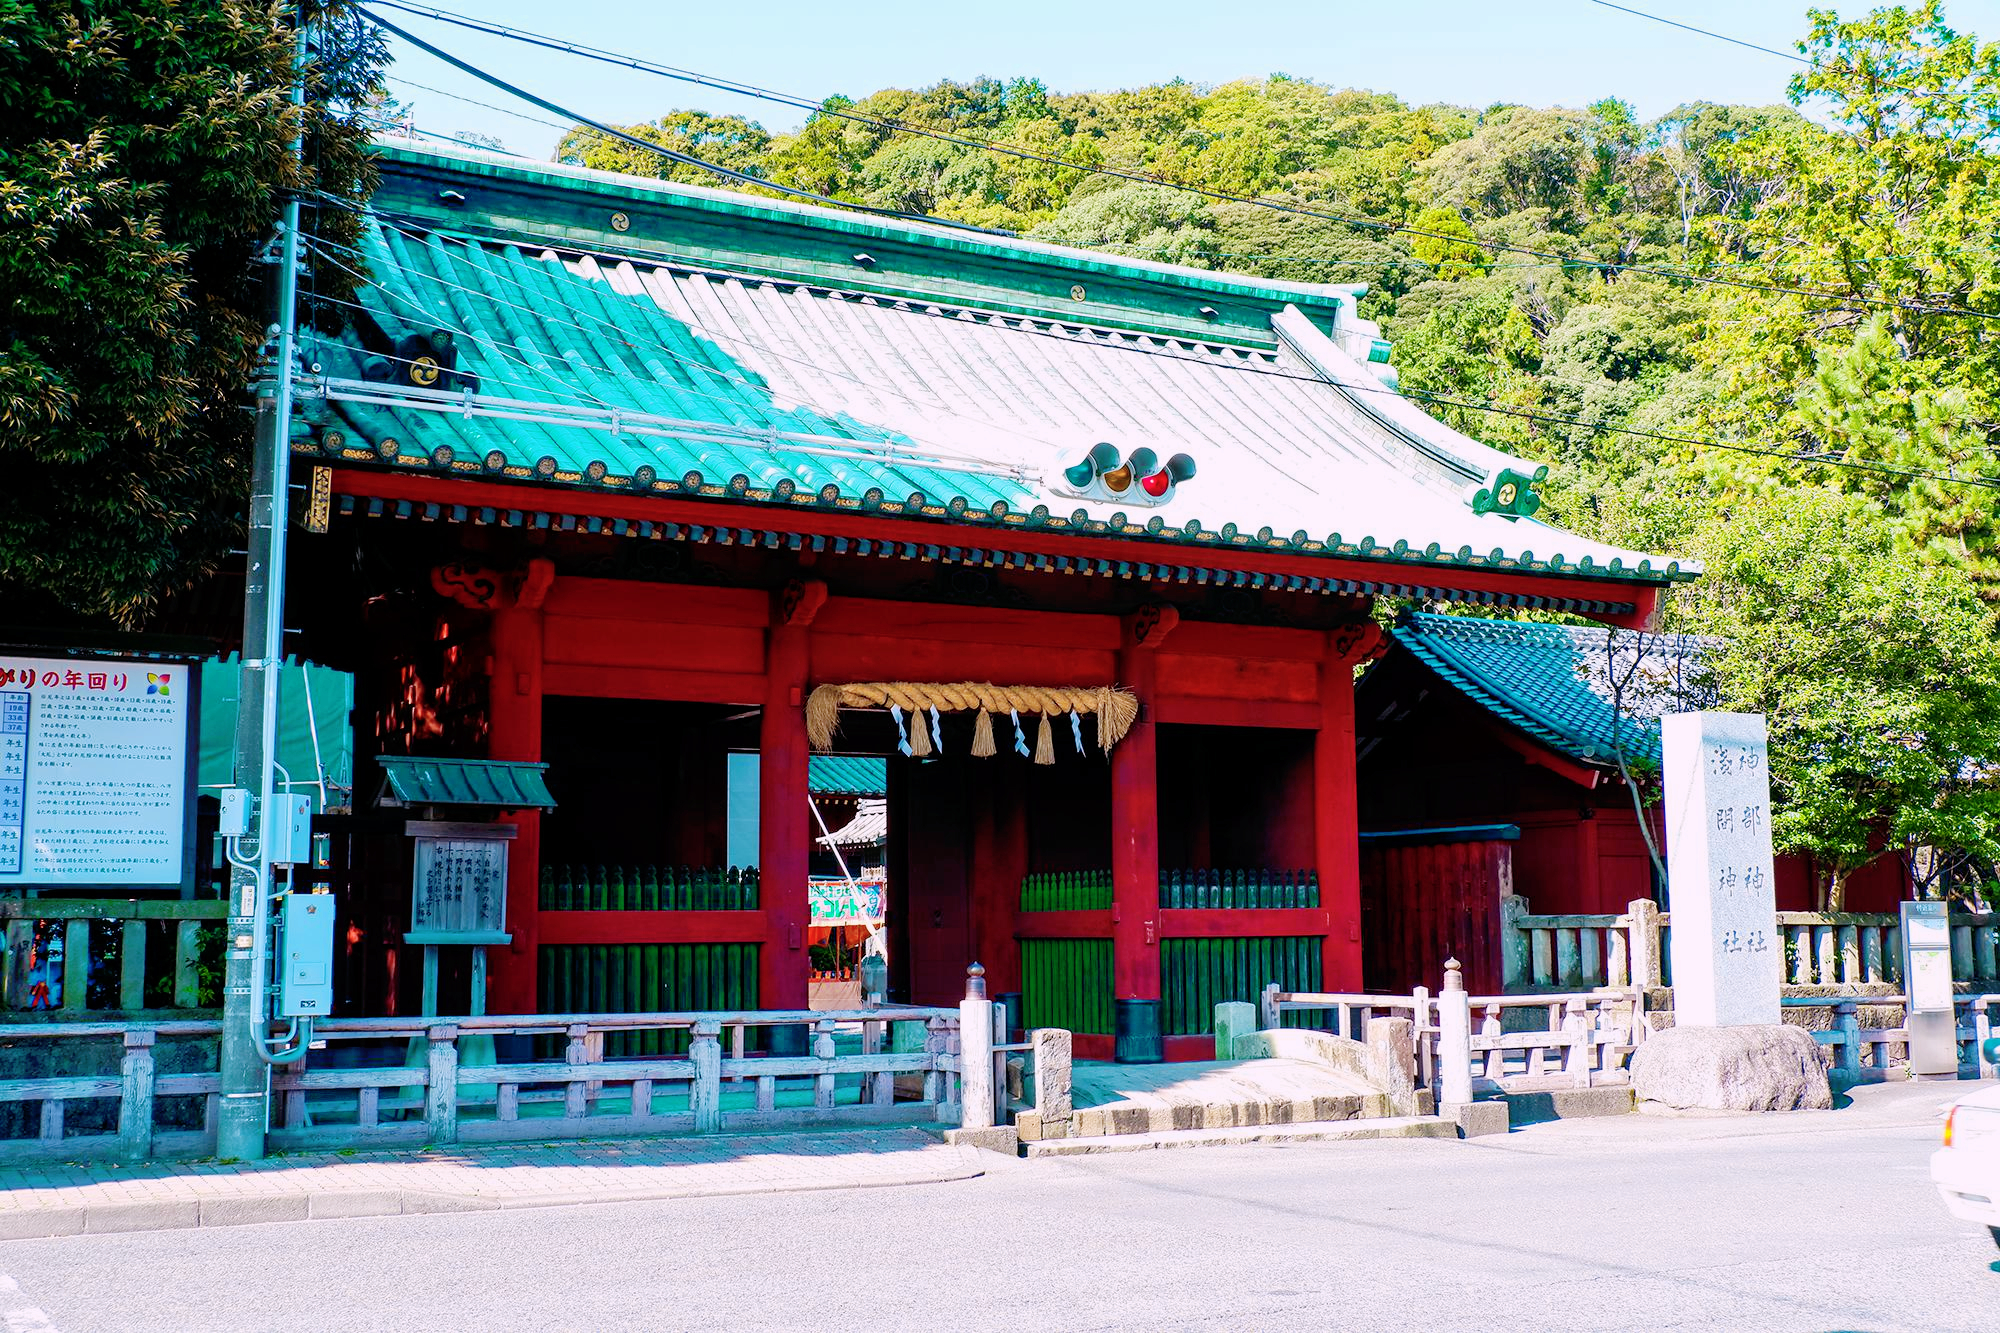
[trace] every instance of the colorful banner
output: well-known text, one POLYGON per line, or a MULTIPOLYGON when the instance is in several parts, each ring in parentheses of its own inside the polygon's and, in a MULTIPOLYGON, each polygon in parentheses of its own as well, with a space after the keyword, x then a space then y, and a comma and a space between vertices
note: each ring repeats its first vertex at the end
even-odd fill
POLYGON ((879 925, 883 918, 883 903, 886 884, 882 878, 861 878, 851 884, 845 880, 815 878, 808 883, 812 926, 879 925))

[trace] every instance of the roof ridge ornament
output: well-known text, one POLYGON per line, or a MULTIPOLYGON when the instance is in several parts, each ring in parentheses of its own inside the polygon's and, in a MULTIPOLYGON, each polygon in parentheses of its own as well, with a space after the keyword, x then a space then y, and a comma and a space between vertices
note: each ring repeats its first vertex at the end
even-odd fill
POLYGON ((1511 521, 1534 515, 1541 506, 1541 499, 1534 489, 1537 482, 1547 471, 1546 467, 1538 467, 1532 475, 1509 467, 1498 467, 1491 472, 1484 484, 1467 489, 1467 501, 1475 514, 1495 513, 1511 521))

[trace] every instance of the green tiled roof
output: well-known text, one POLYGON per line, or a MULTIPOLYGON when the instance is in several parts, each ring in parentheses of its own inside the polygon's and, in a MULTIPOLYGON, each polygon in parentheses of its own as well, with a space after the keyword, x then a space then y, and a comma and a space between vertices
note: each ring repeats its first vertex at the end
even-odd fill
POLYGON ((1614 724, 1629 763, 1656 769, 1661 759, 1659 713, 1688 703, 1700 687, 1702 643, 1688 636, 1626 633, 1620 662, 1630 667, 1632 651, 1644 654, 1631 675, 1622 719, 1611 709, 1605 667, 1610 630, 1420 613, 1406 613, 1394 628, 1395 639, 1453 688, 1512 727, 1560 754, 1592 765, 1615 765, 1614 724))
POLYGON ((384 755, 376 760, 384 772, 388 794, 402 805, 487 806, 505 810, 554 809, 556 804, 543 779, 547 764, 384 755))
POLYGON ((811 756, 809 771, 809 789, 813 795, 876 797, 886 794, 886 759, 874 756, 811 756))
MULTIPOLYGON (((1532 488, 1546 470, 1456 433, 1404 400, 1368 366, 1376 328, 1352 312, 1357 288, 1243 278, 853 216, 718 191, 483 158, 383 149, 384 182, 358 252, 314 244, 314 264, 364 275, 346 334, 312 342, 299 451, 335 461, 479 480, 717 501, 750 507, 882 513, 986 530, 1040 529, 1158 543, 1165 565, 1213 566, 1227 550, 1323 555, 1394 566, 1393 583, 1449 590, 1455 567, 1659 584, 1695 576, 1694 566, 1593 542, 1533 518, 1532 488), (1192 457, 1196 469, 1158 504, 1077 498, 1061 474, 1096 443, 1192 457), (1514 512, 1493 512, 1504 476, 1514 512)), ((1565 605, 1561 579, 1550 580, 1548 605, 1565 605)))

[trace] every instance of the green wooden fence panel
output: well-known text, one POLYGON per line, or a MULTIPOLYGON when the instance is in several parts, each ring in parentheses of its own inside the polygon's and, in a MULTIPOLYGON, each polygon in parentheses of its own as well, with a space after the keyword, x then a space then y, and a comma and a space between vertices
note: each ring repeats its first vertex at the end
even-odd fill
POLYGON ((1061 1027, 1076 1033, 1109 1034, 1112 1030, 1112 972, 1111 941, 1105 939, 1022 940, 1023 988, 1023 1021, 1027 1027, 1061 1027))
POLYGON ((1203 1035, 1212 1031, 1214 1005, 1227 1001, 1255 1002, 1265 985, 1275 982, 1287 990, 1316 991, 1321 983, 1321 936, 1195 939, 1172 937, 1161 942, 1166 1035, 1203 1035))
POLYGON ((1171 869, 1161 871, 1159 905, 1168 909, 1236 909, 1309 908, 1319 906, 1319 891, 1316 873, 1309 870, 1262 870, 1171 869))
MULTIPOLYGON (((759 946, 752 944, 617 944, 613 945, 545 945, 540 947, 538 994, 542 1011, 622 1013, 705 1010, 743 1010, 757 1007, 759 946)), ((677 1053, 686 1049, 685 1034, 649 1033, 607 1033, 606 1056, 633 1056, 677 1053)))
POLYGON ((575 866, 563 864, 542 867, 537 901, 543 910, 571 911, 624 910, 758 910, 760 876, 755 868, 727 868, 655 866, 575 866))

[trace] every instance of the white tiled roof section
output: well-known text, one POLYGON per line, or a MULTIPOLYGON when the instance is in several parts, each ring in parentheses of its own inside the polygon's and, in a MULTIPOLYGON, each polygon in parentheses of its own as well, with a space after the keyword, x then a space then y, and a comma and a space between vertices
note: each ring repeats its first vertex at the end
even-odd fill
POLYGON ((1189 523, 1323 541, 1460 552, 1540 565, 1558 555, 1565 570, 1588 556, 1600 570, 1616 560, 1629 572, 1645 561, 1664 573, 1669 560, 1585 539, 1540 521, 1473 513, 1467 493, 1497 463, 1536 469, 1438 423, 1388 389, 1322 335, 1310 361, 1290 339, 1273 352, 1199 343, 651 265, 581 261, 623 294, 645 293, 733 362, 765 380, 778 406, 800 405, 907 436, 924 450, 1029 473, 1028 488, 1059 517, 1081 508, 1097 519, 1119 512, 1140 523, 1157 513, 1171 530, 1189 523), (1192 456, 1199 471, 1164 505, 1088 503, 1055 492, 1046 481, 1098 442, 1192 456))

